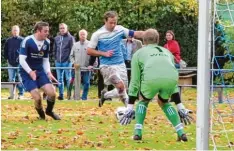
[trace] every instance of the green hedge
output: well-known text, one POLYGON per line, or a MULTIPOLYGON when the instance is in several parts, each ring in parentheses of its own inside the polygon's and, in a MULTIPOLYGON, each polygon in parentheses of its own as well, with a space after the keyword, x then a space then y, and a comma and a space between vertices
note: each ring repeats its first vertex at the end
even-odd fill
MULTIPOLYGON (((58 31, 58 24, 62 22, 68 24, 70 32, 78 38, 78 30, 85 28, 89 33, 89 39, 91 34, 103 25, 103 21, 102 17, 105 11, 110 10, 114 10, 118 12, 119 16, 119 24, 131 29, 140 30, 144 30, 148 28, 155 28, 159 31, 161 40, 160 43, 162 46, 165 42, 165 32, 168 30, 174 30, 176 37, 181 46, 181 50, 182 58, 187 62, 189 66, 196 66, 197 62, 197 21, 198 7, 197 0, 152 0, 120 0, 116 1, 110 0, 65 0, 32 0, 28 1, 22 0, 2 0, 2 12, 1 16, 2 22, 2 33, 1 31, 2 41, 10 35, 11 26, 17 24, 21 27, 21 35, 26 36, 32 33, 32 29, 35 22, 42 20, 50 23, 51 28, 50 35, 55 36, 58 31)), ((6 72, 2 72, 2 80, 6 80, 6 72)), ((6 66, 6 61, 2 58, 2 66, 6 66)))

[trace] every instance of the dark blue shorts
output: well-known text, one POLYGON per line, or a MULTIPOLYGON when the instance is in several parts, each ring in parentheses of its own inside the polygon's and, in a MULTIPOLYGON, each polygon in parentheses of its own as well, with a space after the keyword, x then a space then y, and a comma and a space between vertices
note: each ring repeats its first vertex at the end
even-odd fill
POLYGON ((35 81, 31 79, 30 75, 24 71, 21 71, 20 74, 22 78, 22 80, 25 90, 29 92, 34 89, 39 88, 40 88, 46 84, 51 83, 51 82, 44 71, 36 71, 36 79, 35 81))

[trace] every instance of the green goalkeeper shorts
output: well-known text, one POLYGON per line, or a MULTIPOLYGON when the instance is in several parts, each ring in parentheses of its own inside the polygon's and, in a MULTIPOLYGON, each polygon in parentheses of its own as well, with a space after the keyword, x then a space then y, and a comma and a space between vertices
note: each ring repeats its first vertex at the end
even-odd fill
POLYGON ((146 98, 150 99, 154 98, 155 95, 158 94, 164 99, 169 99, 173 93, 178 92, 178 87, 177 85, 178 81, 176 80, 161 78, 159 78, 154 80, 142 81, 141 84, 141 92, 146 98))

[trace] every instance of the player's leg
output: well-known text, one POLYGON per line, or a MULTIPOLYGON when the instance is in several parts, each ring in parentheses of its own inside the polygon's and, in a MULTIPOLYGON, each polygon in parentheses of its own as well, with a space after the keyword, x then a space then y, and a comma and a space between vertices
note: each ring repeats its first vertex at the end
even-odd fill
POLYGON ((136 140, 141 140, 142 138, 142 131, 144 122, 146 115, 147 109, 150 99, 146 99, 146 98, 142 100, 137 103, 136 107, 135 118, 136 122, 135 126, 134 135, 133 139, 136 140))
POLYGON ((176 104, 178 109, 183 108, 185 108, 183 104, 182 105, 181 96, 180 95, 178 86, 176 84, 176 86, 172 95, 171 96, 170 102, 174 102, 176 104))
POLYGON ((142 138, 142 131, 145 117, 146 117, 147 108, 150 100, 157 94, 158 90, 157 84, 156 81, 142 81, 141 84, 141 93, 140 93, 143 100, 139 101, 136 106, 135 119, 136 121, 134 133, 134 140, 141 140, 142 138))
POLYGON ((176 85, 175 89, 172 95, 171 96, 170 102, 174 102, 176 104, 178 113, 179 113, 180 118, 181 122, 185 124, 185 125, 190 124, 191 124, 191 120, 193 120, 193 118, 188 114, 194 113, 191 110, 187 109, 186 109, 181 100, 181 96, 180 95, 178 86, 176 85))
POLYGON ((34 103, 35 107, 36 110, 39 115, 39 119, 45 120, 43 119, 45 119, 45 115, 42 104, 42 98, 38 89, 36 88, 32 90, 31 89, 30 93, 33 99, 34 99, 34 103))
POLYGON ((47 104, 46 113, 47 115, 52 117, 55 120, 60 120, 60 118, 57 114, 56 115, 53 111, 54 106, 56 97, 56 92, 54 87, 51 83, 47 76, 44 72, 45 71, 42 71, 37 73, 38 79, 38 86, 41 87, 44 92, 45 92, 47 96, 46 101, 47 99, 47 104))
POLYGON ((178 114, 174 107, 168 101, 170 97, 173 92, 177 82, 173 80, 169 80, 163 79, 161 81, 163 86, 159 93, 158 98, 159 99, 158 102, 159 106, 161 107, 169 121, 171 122, 175 129, 180 139, 184 140, 182 141, 187 141, 187 137, 186 136, 183 128, 183 124, 181 122, 178 114))
POLYGON ((126 64, 122 64, 120 65, 119 65, 117 69, 118 69, 117 72, 119 75, 122 81, 120 84, 121 84, 120 88, 124 90, 120 93, 119 92, 120 98, 120 100, 125 104, 127 104, 129 99, 127 92, 128 88, 128 81, 129 83, 127 69, 125 65, 126 64))
POLYGON ((124 81, 121 81, 114 86, 117 88, 119 97, 123 104, 126 105, 128 103, 129 97, 128 97, 126 85, 124 81))
POLYGON ((105 100, 112 98, 119 98, 119 96, 121 100, 125 106, 128 100, 128 96, 126 92, 125 84, 124 83, 121 79, 120 76, 119 76, 115 74, 111 76, 111 80, 110 80, 113 84, 116 87, 113 90, 109 91, 108 91, 104 89, 101 93, 101 99, 103 103, 101 104, 103 104, 105 100))
POLYGON ((43 110, 42 101, 42 99, 40 93, 38 89, 37 81, 32 80, 28 73, 27 73, 23 71, 24 72, 21 72, 22 81, 26 91, 30 92, 31 95, 34 101, 35 108, 38 114, 39 114, 39 118, 41 119, 45 119, 45 114, 43 110))
MULTIPOLYGON (((116 66, 104 66, 106 67, 102 67, 100 71, 103 76, 104 82, 106 85, 110 85, 111 84, 115 86, 115 89, 108 91, 104 89, 101 93, 101 97, 99 101, 99 107, 101 107, 107 99, 112 98, 114 98, 122 96, 124 92, 125 88, 124 83, 119 74, 117 71, 118 70, 116 66)), ((126 97, 127 95, 125 91, 126 97)))
POLYGON ((43 91, 47 94, 47 103, 46 114, 51 117, 55 120, 61 120, 61 119, 57 114, 53 112, 53 109, 55 104, 56 94, 54 86, 50 83, 48 83, 42 86, 43 91))

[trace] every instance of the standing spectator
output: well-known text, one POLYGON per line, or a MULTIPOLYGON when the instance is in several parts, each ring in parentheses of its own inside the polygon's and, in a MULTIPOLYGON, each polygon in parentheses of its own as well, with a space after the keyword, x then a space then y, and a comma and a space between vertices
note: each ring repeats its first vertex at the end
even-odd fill
POLYGON ((100 70, 103 76, 105 85, 111 85, 115 86, 115 89, 111 91, 103 91, 101 98, 99 101, 99 107, 101 107, 107 98, 119 97, 124 104, 128 101, 128 96, 126 90, 127 90, 128 82, 126 66, 125 66, 123 54, 121 47, 122 39, 129 36, 140 37, 144 33, 141 31, 135 31, 127 29, 120 25, 117 25, 118 16, 115 11, 109 11, 104 14, 104 18, 105 24, 98 30, 92 35, 88 48, 88 54, 94 56, 100 56, 100 70))
MULTIPOLYGON (((61 23, 60 25, 59 23, 59 35, 55 37, 54 45, 55 59, 55 66, 58 67, 72 67, 72 63, 70 61, 70 56, 71 50, 75 41, 74 37, 68 32, 68 28, 66 24, 65 23, 61 23)), ((64 98, 64 71, 65 73, 66 82, 67 86, 67 90, 69 87, 69 83, 71 79, 71 70, 63 69, 57 69, 57 76, 59 83, 60 83, 58 87, 59 89, 59 95, 58 99, 61 100, 65 99, 64 98)))
MULTIPOLYGON (((83 29, 79 31, 79 37, 80 41, 77 42, 73 45, 70 56, 71 63, 74 64, 74 67, 77 63, 81 68, 84 67, 88 67, 89 65, 89 61, 90 57, 91 56, 87 55, 87 48, 89 41, 87 40, 87 36, 88 34, 86 30, 83 29)), ((83 71, 81 69, 81 80, 83 84, 83 93, 81 99, 83 100, 87 100, 87 97, 90 85, 90 72, 89 70, 83 71)))
MULTIPOLYGON (((125 61, 125 64, 127 68, 131 68, 131 60, 133 55, 138 49, 142 48, 142 42, 140 40, 134 39, 135 38, 129 36, 128 38, 123 40, 123 42, 127 51, 127 57, 125 61)), ((127 70, 128 78, 129 83, 130 83, 131 75, 131 70, 127 70)))
POLYGON ((163 46, 166 48, 172 53, 174 57, 175 65, 176 68, 180 68, 180 62, 181 58, 180 53, 180 47, 178 43, 175 39, 175 35, 173 31, 172 30, 168 30, 166 33, 166 37, 167 43, 163 46))
MULTIPOLYGON (((19 67, 19 51, 20 45, 23 40, 23 37, 19 36, 20 30, 19 26, 15 25, 13 26, 12 27, 12 37, 8 38, 5 44, 4 51, 4 57, 7 61, 8 65, 8 67, 19 67)), ((16 76, 18 76, 18 81, 21 83, 17 85, 19 91, 18 95, 18 99, 22 99, 22 98, 24 94, 24 90, 22 85, 22 81, 21 77, 19 73, 19 69, 8 69, 9 81, 10 82, 15 82, 16 80, 16 76)), ((7 98, 9 99, 13 99, 11 96, 7 98)))
POLYGON ((46 93, 47 97, 47 103, 46 114, 51 117, 55 120, 60 120, 59 116, 53 112, 56 96, 56 92, 50 80, 54 80, 57 81, 52 74, 50 70, 49 56, 48 55, 50 47, 49 48, 50 42, 47 37, 49 33, 49 24, 45 22, 38 22, 34 27, 34 34, 29 36, 24 39, 21 45, 19 59, 20 64, 23 68, 20 68, 20 72, 26 91, 30 92, 31 96, 35 101, 35 108, 39 115, 40 119, 45 120, 45 115, 42 104, 42 98, 39 89, 40 88, 46 93))

